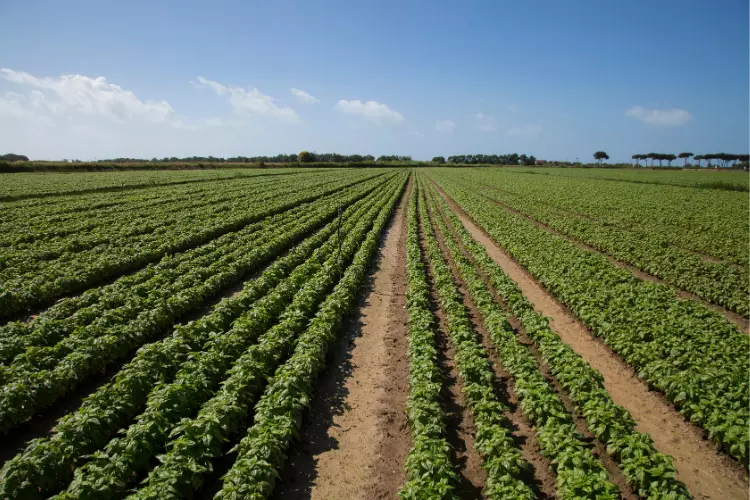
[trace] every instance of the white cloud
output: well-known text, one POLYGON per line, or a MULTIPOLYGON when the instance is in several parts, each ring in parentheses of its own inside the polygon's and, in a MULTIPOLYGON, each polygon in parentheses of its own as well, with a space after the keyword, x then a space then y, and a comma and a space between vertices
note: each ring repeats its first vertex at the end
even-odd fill
POLYGON ((486 132, 491 132, 495 130, 495 122, 494 117, 485 115, 479 111, 475 116, 479 130, 486 132))
POLYGON ((209 127, 221 127, 225 125, 224 121, 222 119, 218 118, 212 118, 204 120, 205 125, 209 127))
POLYGON ((241 114, 260 115, 272 117, 285 121, 293 123, 300 122, 299 117, 295 111, 289 107, 280 107, 276 105, 274 98, 263 94, 256 88, 251 86, 246 90, 240 87, 233 87, 224 85, 218 82, 209 80, 199 75, 198 80, 197 87, 204 87, 212 89, 220 96, 228 96, 230 102, 235 112, 241 114))
POLYGON ((688 111, 676 108, 664 110, 652 109, 648 109, 641 106, 635 106, 630 108, 625 112, 626 116, 638 119, 650 125, 665 127, 684 125, 692 120, 692 116, 688 111))
POLYGON ((424 138, 425 136, 424 134, 418 131, 415 131, 413 130, 408 132, 408 135, 414 136, 420 138, 424 138))
POLYGON ((507 108, 510 112, 514 113, 518 112, 519 108, 518 105, 514 104, 510 104, 507 108))
POLYGON ((85 115, 101 116, 120 122, 134 121, 167 122, 174 117, 174 109, 165 101, 140 100, 132 91, 126 91, 117 85, 108 83, 105 77, 92 78, 81 75, 63 75, 58 78, 39 78, 27 73, 4 68, 0 70, 0 78, 19 85, 33 88, 25 99, 29 106, 38 110, 43 109, 52 113, 81 113, 85 115))
POLYGON ((455 129, 455 123, 450 120, 440 120, 436 122, 435 127, 437 131, 446 133, 451 132, 455 129))
POLYGON ((537 125, 528 124, 512 128, 507 131, 507 134, 510 136, 527 139, 535 139, 539 136, 542 131, 542 127, 537 125))
POLYGON ((404 121, 404 117, 399 112, 390 109, 387 105, 372 101, 363 102, 359 100, 341 100, 334 106, 337 110, 343 113, 348 114, 358 115, 372 122, 379 126, 387 125, 399 125, 404 121))
POLYGON ((321 100, 300 89, 293 88, 289 91, 301 101, 307 103, 317 103, 321 100))
MULTIPOLYGON (((120 157, 147 158, 169 156, 229 156, 248 153, 273 154, 289 146, 289 127, 279 120, 252 121, 244 120, 241 114, 222 116, 192 117, 180 116, 167 101, 150 101, 102 77, 96 78, 80 75, 64 75, 57 77, 43 77, 5 68, 0 70, 0 151, 19 152, 35 159, 78 158, 84 160, 120 157)), ((229 88, 206 80, 206 86, 230 96, 229 88)), ((298 145, 291 143, 292 150, 298 145)))

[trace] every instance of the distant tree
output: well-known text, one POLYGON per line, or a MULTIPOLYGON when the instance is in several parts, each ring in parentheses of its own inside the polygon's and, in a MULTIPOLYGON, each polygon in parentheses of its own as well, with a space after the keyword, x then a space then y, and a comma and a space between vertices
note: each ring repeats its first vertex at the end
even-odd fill
POLYGON ((302 151, 297 155, 298 162, 303 163, 310 163, 314 161, 314 157, 313 156, 310 152, 306 151, 302 151))
POLYGON ((441 164, 445 164, 446 162, 445 158, 442 156, 436 156, 431 160, 433 164, 434 163, 441 164))
POLYGON ((28 162, 29 160, 28 156, 22 155, 9 153, 9 154, 0 155, 0 161, 15 162, 21 161, 28 162))
POLYGON ((639 162, 642 156, 643 155, 638 154, 634 154, 633 156, 632 154, 632 159, 636 161, 635 162, 636 167, 640 166, 639 165, 639 162))
POLYGON ((597 160, 598 164, 601 164, 602 160, 608 160, 609 158, 608 154, 606 152, 602 151, 598 151, 593 154, 594 159, 597 160))
POLYGON ((719 153, 716 155, 719 160, 722 167, 726 168, 731 166, 731 162, 735 160, 736 159, 736 155, 732 154, 723 153, 719 153))
POLYGON ((713 153, 708 153, 703 155, 703 159, 706 160, 706 168, 711 168, 711 160, 715 160, 717 156, 713 153))
POLYGON ((682 166, 686 166, 689 158, 694 156, 693 153, 687 152, 683 152, 678 155, 678 158, 683 158, 684 160, 684 165, 682 166))
POLYGON ((530 155, 528 159, 528 164, 531 165, 535 165, 537 160, 536 159, 533 155, 530 155))
POLYGON ((676 155, 672 154, 664 154, 662 156, 664 160, 668 161, 668 166, 671 167, 671 161, 675 160, 677 157, 676 155))
POLYGON ((737 155, 737 159, 738 163, 737 163, 736 167, 746 169, 750 166, 749 164, 750 162, 750 154, 739 154, 741 155, 737 155))

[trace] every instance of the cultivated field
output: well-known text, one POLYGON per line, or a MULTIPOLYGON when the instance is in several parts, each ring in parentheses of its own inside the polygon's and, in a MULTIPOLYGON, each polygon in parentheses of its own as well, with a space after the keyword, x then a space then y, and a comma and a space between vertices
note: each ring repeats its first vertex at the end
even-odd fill
POLYGON ((0 498, 314 498, 318 499, 437 498, 747 498, 750 412, 749 266, 748 177, 744 173, 520 168, 372 168, 0 174, 0 498))

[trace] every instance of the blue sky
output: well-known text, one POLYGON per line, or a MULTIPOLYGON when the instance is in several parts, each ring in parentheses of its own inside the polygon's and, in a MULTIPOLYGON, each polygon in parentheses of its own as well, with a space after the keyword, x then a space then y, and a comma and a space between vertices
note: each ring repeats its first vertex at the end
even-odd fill
POLYGON ((651 152, 747 152, 750 133, 748 122, 748 2, 739 0, 561 1, 340 1, 196 2, 169 0, 124 2, 5 0, 0 3, 0 152, 16 152, 40 159, 206 155, 223 156, 287 153, 307 149, 321 152, 403 154, 422 159, 461 153, 528 153, 546 159, 590 160, 594 150, 605 149, 613 160, 628 161, 632 154, 651 152))

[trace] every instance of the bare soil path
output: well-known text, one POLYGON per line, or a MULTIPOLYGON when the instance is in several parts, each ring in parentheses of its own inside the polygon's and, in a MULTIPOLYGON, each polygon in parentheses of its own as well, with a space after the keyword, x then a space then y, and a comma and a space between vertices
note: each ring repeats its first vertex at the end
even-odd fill
POLYGON ((369 279, 356 316, 349 322, 342 339, 332 353, 329 368, 321 377, 322 382, 307 414, 300 438, 291 455, 275 494, 276 498, 352 499, 378 499, 393 498, 405 480, 404 466, 411 441, 405 410, 408 392, 407 319, 405 306, 406 274, 405 244, 407 233, 406 204, 412 188, 411 179, 383 239, 374 270, 369 279))
POLYGON ((538 312, 550 318, 550 324, 563 340, 604 376, 604 384, 615 403, 627 409, 636 421, 638 431, 650 434, 658 450, 673 456, 677 472, 677 478, 685 483, 696 498, 711 499, 747 499, 749 487, 747 473, 740 464, 717 450, 716 446, 704 438, 702 430, 686 421, 662 395, 649 389, 626 363, 602 343, 563 306, 554 299, 521 265, 516 262, 483 231, 449 196, 436 186, 439 193, 447 202, 473 237, 486 248, 491 258, 515 281, 538 312))

